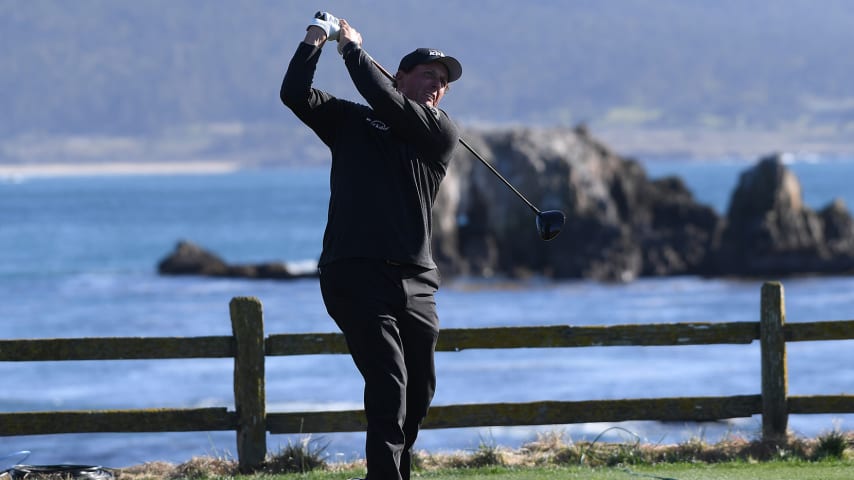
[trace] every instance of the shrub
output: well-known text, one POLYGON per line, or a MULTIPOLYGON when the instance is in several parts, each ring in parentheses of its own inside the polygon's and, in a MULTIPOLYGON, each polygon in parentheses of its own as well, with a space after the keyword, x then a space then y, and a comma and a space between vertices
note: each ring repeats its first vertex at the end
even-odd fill
POLYGON ((820 460, 828 458, 842 459, 849 442, 847 436, 839 430, 837 429, 819 436, 812 457, 813 460, 820 460))
POLYGON ((469 466, 475 468, 490 466, 497 466, 504 465, 504 459, 499 447, 493 442, 487 444, 481 441, 477 450, 473 453, 469 462, 469 466))
POLYGON ((224 458, 204 457, 194 457, 187 462, 180 464, 173 470, 169 476, 172 479, 200 479, 214 477, 234 477, 237 473, 237 463, 233 460, 224 458))
POLYGON ((288 445, 278 451, 280 452, 269 455, 265 462, 264 471, 271 474, 292 473, 305 473, 320 468, 324 468, 327 466, 326 459, 326 450, 329 444, 320 444, 309 435, 295 443, 289 440, 288 445))

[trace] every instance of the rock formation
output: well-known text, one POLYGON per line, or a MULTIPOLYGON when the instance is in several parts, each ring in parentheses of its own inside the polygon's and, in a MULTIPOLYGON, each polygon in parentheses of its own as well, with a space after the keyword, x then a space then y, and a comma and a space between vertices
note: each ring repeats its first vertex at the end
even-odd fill
POLYGON ((174 251, 162 260, 158 266, 159 273, 166 275, 196 275, 222 277, 231 277, 265 279, 296 279, 316 276, 315 272, 292 272, 285 264, 280 262, 240 265, 230 265, 216 255, 191 242, 185 241, 179 241, 174 251))
MULTIPOLYGON (((799 181, 776 154, 763 159, 742 174, 732 196, 726 216, 722 218, 709 206, 697 203, 681 179, 674 177, 651 180, 637 161, 616 155, 582 128, 570 129, 520 129, 464 133, 468 142, 541 210, 562 210, 568 217, 559 237, 546 243, 539 238, 533 212, 485 167, 461 147, 441 187, 433 217, 433 254, 445 278, 461 275, 526 277, 533 274, 554 278, 582 278, 603 281, 629 281, 641 276, 694 275, 756 277, 854 272, 854 221, 841 199, 816 212, 803 205, 799 181)), ((229 265, 220 258, 188 242, 179 243, 174 253, 160 263, 160 273, 286 279, 315 275, 290 272, 285 264, 229 265)))
POLYGON ((674 177, 650 182, 638 161, 620 157, 592 138, 584 128, 539 130, 518 129, 486 133, 466 132, 469 142, 539 208, 563 210, 567 215, 567 222, 560 236, 547 243, 538 238, 533 213, 485 168, 463 151, 458 154, 440 193, 434 222, 434 253, 444 273, 486 276, 498 273, 519 276, 538 274, 558 278, 589 278, 606 281, 627 281, 642 275, 700 274, 720 220, 711 207, 698 204, 680 179, 674 177))
POLYGON ((818 213, 804 205, 799 180, 783 163, 780 155, 771 155, 760 160, 758 164, 743 173, 732 196, 719 243, 711 255, 715 262, 709 273, 722 275, 751 276, 840 273, 854 271, 854 221, 842 201, 837 199, 818 213))

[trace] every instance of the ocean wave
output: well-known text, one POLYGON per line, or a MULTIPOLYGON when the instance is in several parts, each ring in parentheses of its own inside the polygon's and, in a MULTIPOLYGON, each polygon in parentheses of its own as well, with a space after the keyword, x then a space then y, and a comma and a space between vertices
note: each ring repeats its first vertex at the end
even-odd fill
POLYGON ((358 401, 333 401, 329 402, 305 401, 287 401, 283 402, 267 402, 267 413, 282 412, 311 412, 334 411, 340 411, 363 410, 363 404, 358 401))
POLYGON ((317 267, 318 263, 317 260, 311 259, 306 259, 302 260, 286 261, 285 263, 289 271, 295 274, 301 274, 312 273, 317 271, 317 267))

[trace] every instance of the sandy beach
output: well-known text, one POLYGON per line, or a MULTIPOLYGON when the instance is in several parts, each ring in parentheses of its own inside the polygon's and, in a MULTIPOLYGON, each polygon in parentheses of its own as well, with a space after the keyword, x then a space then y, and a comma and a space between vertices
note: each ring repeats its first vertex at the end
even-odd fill
POLYGON ((200 161, 198 162, 122 162, 108 163, 104 162, 92 163, 58 163, 36 164, 0 164, 0 179, 10 180, 38 177, 98 176, 103 175, 161 175, 226 173, 238 170, 240 166, 237 162, 213 161, 200 161))

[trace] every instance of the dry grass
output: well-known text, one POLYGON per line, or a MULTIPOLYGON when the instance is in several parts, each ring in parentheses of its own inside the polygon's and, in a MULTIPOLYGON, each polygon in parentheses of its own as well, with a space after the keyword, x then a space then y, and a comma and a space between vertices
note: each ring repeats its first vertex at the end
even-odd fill
POLYGON ((195 457, 186 462, 178 465, 165 462, 152 462, 117 470, 118 477, 122 479, 151 480, 198 479, 212 477, 235 477, 238 472, 236 460, 208 457, 195 457))
MULTIPOLYGON (((595 441, 574 442, 561 432, 548 432, 539 435, 537 439, 514 450, 494 445, 481 443, 477 450, 437 454, 421 451, 415 453, 414 468, 425 471, 474 468, 487 466, 538 467, 552 465, 586 465, 591 467, 672 463, 716 463, 734 461, 758 462, 772 460, 794 459, 810 461, 826 458, 853 458, 854 432, 833 431, 813 439, 803 439, 792 436, 782 442, 772 443, 732 436, 712 444, 696 439, 673 445, 645 444, 638 441, 623 443, 607 443, 595 441)), ((118 470, 121 480, 169 480, 237 476, 237 462, 230 459, 198 457, 179 465, 155 462, 118 470)), ((262 473, 269 474, 300 472, 316 469, 327 471, 346 471, 365 468, 363 460, 347 463, 326 463, 324 450, 305 441, 269 456, 262 473), (292 459, 300 455, 312 458, 311 468, 304 468, 307 464, 305 459, 301 459, 299 468, 294 469, 292 459)))
POLYGON ((851 449, 854 444, 854 432, 843 433, 837 431, 812 439, 803 439, 791 436, 779 444, 731 436, 711 445, 697 438, 675 445, 644 444, 639 441, 624 443, 607 443, 594 441, 574 442, 568 440, 559 432, 549 432, 538 436, 537 440, 524 445, 517 450, 481 445, 477 451, 438 455, 420 452, 418 464, 426 470, 449 468, 466 468, 493 465, 528 467, 552 465, 573 465, 604 466, 673 463, 717 463, 733 461, 764 461, 790 458, 810 461, 825 458, 843 458, 851 455, 851 449))

